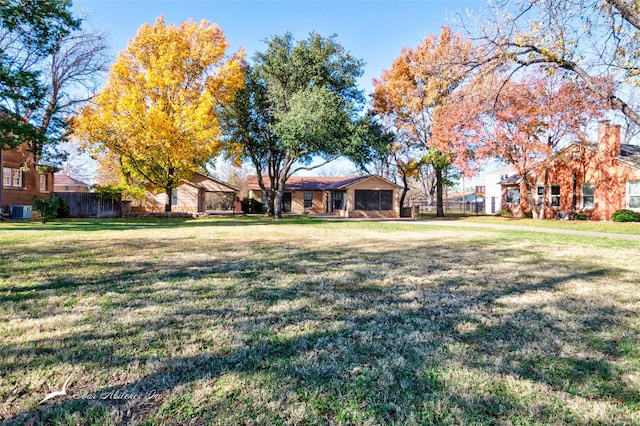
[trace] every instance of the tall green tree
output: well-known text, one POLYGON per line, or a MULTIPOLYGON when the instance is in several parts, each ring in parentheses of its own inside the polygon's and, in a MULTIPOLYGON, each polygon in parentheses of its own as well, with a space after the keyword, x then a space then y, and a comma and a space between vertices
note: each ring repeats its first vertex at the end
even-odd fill
MULTIPOLYGON (((0 148, 12 148, 26 141, 41 147, 46 139, 46 133, 41 130, 38 124, 29 121, 29 113, 43 107, 47 93, 47 86, 41 75, 42 65, 47 58, 59 51, 60 41, 80 27, 80 22, 71 15, 69 0, 32 1, 28 0, 3 0, 0 5, 0 148)), ((41 152, 34 152, 38 158, 41 152)))
POLYGON ((282 217, 282 202, 286 181, 294 173, 302 168, 311 168, 310 163, 318 156, 329 162, 341 155, 355 157, 361 154, 363 121, 357 113, 364 103, 364 96, 357 86, 357 78, 362 75, 363 62, 353 57, 336 40, 336 36, 324 37, 312 32, 306 39, 296 42, 290 32, 282 36, 275 36, 268 41, 266 50, 255 55, 253 68, 247 72, 245 92, 238 97, 227 117, 226 123, 227 135, 230 141, 228 153, 232 156, 249 159, 255 166, 261 188, 268 197, 268 212, 277 217, 282 217))
POLYGON ((285 156, 273 128, 275 122, 272 103, 268 100, 266 84, 260 78, 253 67, 245 66, 245 85, 237 93, 229 107, 222 110, 221 126, 226 140, 226 155, 237 162, 244 161, 249 161, 255 170, 257 175, 259 185, 267 200, 267 215, 274 216, 276 191, 280 179, 281 164, 285 156))

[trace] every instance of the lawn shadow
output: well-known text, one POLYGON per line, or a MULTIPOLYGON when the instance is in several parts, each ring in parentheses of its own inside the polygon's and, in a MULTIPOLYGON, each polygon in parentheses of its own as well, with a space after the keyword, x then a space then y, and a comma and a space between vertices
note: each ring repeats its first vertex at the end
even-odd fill
MULTIPOLYGON (((334 244, 312 249, 295 242, 274 246, 257 238, 249 247, 238 247, 232 242, 222 243, 215 252, 194 260, 183 254, 185 243, 160 241, 153 254, 139 263, 97 255, 109 248, 100 243, 91 243, 97 270, 108 270, 110 274, 84 276, 66 272, 78 270, 81 260, 56 259, 58 272, 40 285, 28 285, 0 295, 3 302, 43 304, 54 296, 109 296, 75 324, 81 331, 70 332, 53 342, 43 338, 1 346, 0 355, 14 363, 2 365, 5 374, 61 364, 66 372, 79 368, 87 377, 77 376, 72 386, 89 390, 91 395, 155 395, 148 399, 80 398, 55 399, 41 406, 34 403, 44 390, 26 389, 22 395, 32 395, 34 406, 2 420, 17 424, 33 419, 42 423, 53 422, 65 413, 99 410, 119 413, 118 424, 144 420, 140 415, 173 422, 202 403, 208 413, 194 411, 194 418, 209 421, 244 414, 258 423, 287 422, 295 404, 309 407, 303 419, 307 423, 411 423, 509 422, 518 419, 547 422, 580 422, 580 414, 561 407, 561 401, 532 402, 519 396, 517 386, 508 386, 507 378, 530 381, 542 387, 592 400, 609 402, 633 409, 640 401, 638 391, 625 384, 618 361, 634 349, 624 345, 639 336, 630 326, 637 313, 612 304, 604 305, 566 294, 562 287, 576 282, 589 284, 618 277, 625 271, 570 259, 531 261, 532 251, 508 249, 488 244, 483 248, 433 241, 404 248, 382 247, 378 242, 334 244), (471 372, 486 380, 476 389, 455 380, 457 369, 471 372), (219 389, 207 399, 195 401, 193 390, 204 386, 219 389), (265 405, 264 395, 232 389, 247 383, 269 395, 265 405), (124 368, 129 375, 125 383, 107 382, 124 368), (608 329, 629 331, 627 337, 602 333, 608 329), (505 258, 516 259, 510 267, 496 267, 505 258), (482 259, 486 264, 468 263, 469 259, 482 259), (176 345, 191 349, 184 356, 176 345), (211 330, 219 330, 222 335, 208 337, 211 330)), ((40 310, 41 315, 63 315, 64 304, 40 310)), ((68 255, 88 249, 79 246, 69 249, 68 255)), ((136 247, 123 245, 115 251, 128 252, 136 247)))

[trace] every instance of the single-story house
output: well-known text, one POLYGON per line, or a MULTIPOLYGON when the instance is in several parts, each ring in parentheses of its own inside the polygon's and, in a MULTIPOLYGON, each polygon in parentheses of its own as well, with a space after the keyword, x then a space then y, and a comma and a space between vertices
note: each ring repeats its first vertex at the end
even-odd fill
POLYGON ((54 167, 36 164, 35 158, 26 142, 13 150, 0 150, 0 214, 14 218, 31 218, 33 199, 47 199, 51 197, 53 182, 54 167))
MULTIPOLYGON (((191 179, 183 181, 179 186, 172 190, 171 199, 172 212, 195 213, 213 211, 224 211, 237 212, 236 205, 236 200, 239 189, 227 183, 212 177, 196 172, 191 179)), ((144 200, 133 202, 131 206, 131 212, 165 212, 166 194, 162 192, 158 193, 153 186, 149 185, 146 188, 146 194, 144 200)))
MULTIPOLYGON (((358 177, 320 177, 292 176, 287 180, 284 191, 282 210, 284 213, 305 214, 331 214, 346 217, 399 217, 399 191, 401 187, 378 176, 371 175, 358 177)), ((266 204, 266 197, 262 193, 256 176, 248 176, 247 188, 249 196, 266 204)))
POLYGON ((90 187, 86 183, 79 180, 66 175, 58 174, 53 175, 54 181, 53 188, 54 186, 54 192, 89 192, 90 187))
MULTIPOLYGON (((640 146, 620 143, 620 125, 603 124, 598 128, 598 144, 571 143, 554 156, 549 167, 548 185, 546 192, 543 183, 542 173, 538 171, 533 200, 541 206, 543 198, 546 206, 545 217, 566 217, 572 213, 582 213, 592 220, 611 220, 611 215, 616 211, 622 209, 640 210, 640 146)), ((516 217, 532 210, 525 196, 525 185, 517 175, 512 175, 501 181, 504 207, 513 212, 516 217)))

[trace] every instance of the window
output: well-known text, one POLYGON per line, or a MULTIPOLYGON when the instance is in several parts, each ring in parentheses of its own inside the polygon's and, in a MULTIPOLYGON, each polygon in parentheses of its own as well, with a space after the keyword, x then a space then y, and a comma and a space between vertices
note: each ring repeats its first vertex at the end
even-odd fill
POLYGON ((40 176, 39 174, 40 186, 40 191, 47 191, 47 176, 42 174, 40 176))
POLYGON ((551 207, 559 208, 560 206, 560 186, 558 185, 551 185, 550 190, 551 194, 550 201, 551 207))
POLYGON ((541 207, 543 203, 544 199, 544 186, 537 186, 537 194, 536 203, 537 207, 541 207))
POLYGON ((507 189, 506 190, 505 197, 505 201, 506 203, 510 203, 519 204, 520 202, 520 188, 509 188, 507 189))
POLYGON ((584 209, 594 209, 594 183, 583 183, 581 191, 582 207, 584 209))
POLYGON ((632 181, 628 183, 628 201, 627 199, 628 208, 636 210, 640 210, 640 181, 632 181))
POLYGON ((11 174, 11 169, 7 168, 4 168, 2 169, 3 173, 3 185, 4 187, 8 187, 11 186, 12 181, 11 174))
POLYGON ((311 192, 304 192, 304 208, 312 208, 313 206, 313 193, 311 192))
POLYGON ((355 198, 356 210, 392 210, 393 190, 355 190, 355 198))
POLYGON ((171 204, 172 206, 176 206, 178 203, 178 192, 177 188, 173 188, 172 190, 171 188, 171 204))
POLYGON ((22 187, 22 171, 18 169, 3 168, 3 187, 13 187, 18 188, 22 187))
POLYGON ((336 210, 343 210, 344 208, 344 200, 345 192, 335 192, 333 195, 333 209, 336 210))

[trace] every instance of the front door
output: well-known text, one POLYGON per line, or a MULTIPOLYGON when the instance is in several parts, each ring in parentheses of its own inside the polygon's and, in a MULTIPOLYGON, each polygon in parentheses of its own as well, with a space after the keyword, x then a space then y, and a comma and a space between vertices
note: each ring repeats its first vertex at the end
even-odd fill
POLYGON ((496 213, 496 197, 491 197, 491 213, 494 214, 496 213))
POLYGON ((285 192, 283 195, 283 199, 282 212, 285 213, 289 213, 291 212, 291 208, 292 196, 291 192, 285 192))

